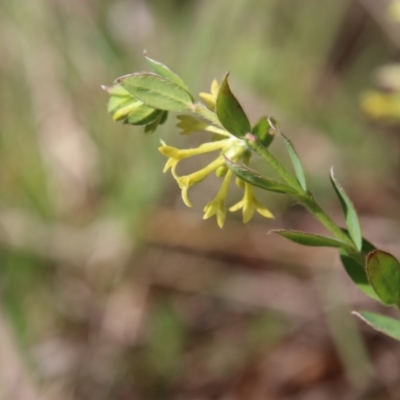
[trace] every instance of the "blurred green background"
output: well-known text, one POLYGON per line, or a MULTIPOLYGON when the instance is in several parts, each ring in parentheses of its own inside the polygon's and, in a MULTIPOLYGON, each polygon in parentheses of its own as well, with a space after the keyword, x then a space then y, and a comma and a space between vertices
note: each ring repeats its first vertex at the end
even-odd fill
MULTIPOLYGON (((308 171, 311 187, 320 201, 340 223, 343 219, 327 178, 330 165, 335 165, 336 173, 359 209, 366 238, 395 254, 400 254, 399 130, 397 124, 371 121, 360 109, 361 94, 374 87, 375 69, 398 58, 400 47, 399 26, 387 13, 389 2, 332 0, 168 0, 43 0, 27 1, 1 0, 0 15, 0 398, 7 400, 54 399, 222 399, 399 399, 400 349, 396 343, 360 325, 350 314, 351 309, 380 309, 357 291, 341 270, 336 254, 328 249, 310 250, 265 234, 270 228, 287 227, 324 232, 301 208, 279 195, 262 197, 277 217, 273 222, 257 218, 247 226, 242 226, 238 215, 232 215, 222 232, 213 221, 202 221, 201 209, 217 190, 218 181, 211 179, 193 190, 194 210, 184 209, 174 179, 161 173, 164 160, 157 150, 160 135, 170 144, 186 148, 202 139, 177 136, 174 118, 152 137, 144 136, 142 129, 115 123, 106 112, 107 94, 101 91, 100 84, 111 84, 116 77, 148 68, 142 55, 143 49, 178 73, 194 92, 207 91, 213 78, 220 79, 229 69, 232 87, 253 122, 262 115, 273 115, 296 145, 308 171)), ((271 147, 279 155, 287 157, 278 142, 271 147)))

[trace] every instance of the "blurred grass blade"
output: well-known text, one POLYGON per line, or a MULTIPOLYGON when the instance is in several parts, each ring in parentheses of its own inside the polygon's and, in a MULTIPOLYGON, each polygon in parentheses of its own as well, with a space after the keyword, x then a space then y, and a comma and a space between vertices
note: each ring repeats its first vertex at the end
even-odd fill
POLYGON ((278 229, 274 230, 271 230, 270 233, 275 233, 288 239, 296 243, 301 244, 306 246, 325 247, 330 247, 341 248, 346 246, 346 243, 340 241, 336 239, 315 234, 292 230, 285 230, 278 229))
POLYGON ((306 180, 304 170, 300 159, 296 152, 294 147, 290 140, 285 136, 282 133, 273 118, 268 118, 269 123, 271 128, 275 130, 282 139, 286 147, 293 165, 295 173, 297 180, 304 191, 308 190, 307 189, 306 180))
POLYGON ((228 78, 229 74, 227 74, 224 79, 220 87, 216 102, 216 112, 219 120, 227 131, 240 138, 251 131, 251 127, 247 117, 241 106, 231 91, 228 82, 228 78))
POLYGON ((366 271, 370 282, 375 291, 378 295, 382 302, 388 305, 396 304, 400 304, 400 264, 396 258, 390 254, 380 250, 375 250, 368 254, 366 264, 366 271))
POLYGON ((362 246, 362 236, 361 229, 357 213, 353 204, 350 199, 347 195, 343 188, 336 179, 334 175, 333 166, 330 172, 330 179, 332 184, 341 204, 345 217, 348 229, 350 236, 358 250, 361 250, 362 246))
POLYGON ((166 111, 182 111, 190 108, 192 104, 192 99, 189 93, 174 83, 158 75, 151 73, 146 73, 142 72, 123 76, 117 79, 117 82, 121 84, 133 97, 141 101, 150 107, 166 111))
POLYGON ((149 62, 150 66, 155 74, 157 74, 174 83, 183 89, 188 92, 188 93, 191 97, 193 102, 193 98, 190 93, 189 89, 182 79, 175 73, 172 71, 165 65, 159 62, 148 57, 146 52, 145 51, 144 55, 148 62, 149 62))
POLYGON ((226 164, 238 177, 254 186, 261 188, 265 190, 274 192, 279 193, 283 193, 291 195, 295 197, 298 195, 297 191, 289 186, 285 184, 279 182, 265 177, 261 175, 257 172, 240 163, 235 163, 226 157, 225 158, 226 164))
POLYGON ((354 312, 352 313, 362 320, 374 329, 387 335, 395 339, 400 341, 400 321, 386 316, 366 311, 362 311, 358 312, 354 312))

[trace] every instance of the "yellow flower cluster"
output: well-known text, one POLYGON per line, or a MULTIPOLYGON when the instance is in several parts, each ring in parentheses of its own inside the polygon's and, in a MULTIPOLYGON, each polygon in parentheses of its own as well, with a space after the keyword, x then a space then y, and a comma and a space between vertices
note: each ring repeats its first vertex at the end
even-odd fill
MULTIPOLYGON (((225 161, 225 157, 235 162, 248 161, 250 151, 245 141, 232 135, 227 131, 212 124, 189 115, 179 116, 178 127, 182 130, 181 134, 188 134, 194 131, 203 130, 214 134, 214 140, 201 144, 198 148, 186 149, 179 149, 169 146, 161 140, 160 152, 168 158, 163 172, 170 171, 180 187, 183 201, 188 207, 192 207, 188 194, 188 189, 192 186, 199 183, 207 177, 210 173, 215 172, 218 176, 223 177, 223 182, 215 198, 204 207, 204 220, 216 215, 218 226, 223 227, 227 215, 226 200, 229 186, 232 176, 232 171, 227 168, 225 161), (219 150, 217 158, 201 169, 188 175, 178 176, 176 169, 179 162, 190 157, 207 153, 219 150)), ((255 211, 267 218, 273 218, 271 212, 256 199, 252 186, 238 178, 237 182, 239 186, 244 188, 244 194, 241 201, 229 208, 231 212, 242 210, 244 223, 248 222, 252 217, 255 211)), ((219 87, 218 83, 214 80, 211 86, 211 93, 201 93, 200 96, 209 110, 214 111, 219 87)))

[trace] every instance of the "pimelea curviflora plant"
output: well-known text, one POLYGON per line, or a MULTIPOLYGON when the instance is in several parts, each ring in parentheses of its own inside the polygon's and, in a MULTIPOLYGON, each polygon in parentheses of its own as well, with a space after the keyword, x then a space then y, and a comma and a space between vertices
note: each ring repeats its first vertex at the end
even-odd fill
MULTIPOLYGON (((215 198, 204 206, 204 219, 215 216, 219 227, 223 227, 227 213, 226 198, 231 179, 235 175, 237 185, 243 189, 243 199, 227 209, 232 212, 241 210, 244 223, 248 222, 256 211, 266 218, 272 218, 272 213, 255 198, 253 187, 288 195, 304 206, 321 222, 332 236, 325 236, 294 230, 273 230, 273 232, 301 245, 334 247, 338 249, 343 266, 352 280, 365 294, 382 303, 400 308, 400 264, 394 256, 376 248, 363 238, 357 212, 342 186, 338 182, 331 168, 330 180, 344 212, 347 228, 341 229, 319 205, 308 188, 302 164, 291 141, 283 135, 273 118, 263 117, 252 126, 241 106, 229 88, 228 73, 220 84, 213 80, 210 93, 200 93, 200 101, 196 101, 181 78, 161 63, 151 59, 145 55, 153 72, 140 72, 119 77, 112 86, 102 86, 109 95, 108 110, 116 121, 122 121, 127 124, 143 126, 146 133, 152 133, 166 121, 169 112, 178 112, 178 127, 184 135, 203 130, 210 134, 209 139, 197 148, 179 149, 168 145, 162 141, 159 150, 167 159, 164 172, 170 171, 180 187, 184 203, 191 208, 189 189, 200 182, 211 173, 215 173, 223 181, 215 198), (176 172, 179 162, 190 157, 216 151, 216 158, 201 169, 188 175, 181 176, 176 172), (284 142, 293 165, 294 174, 286 169, 268 149, 275 135, 284 142), (256 153, 272 167, 280 177, 280 181, 274 180, 248 167, 252 153, 256 153)), ((400 321, 381 315, 361 310, 355 314, 376 329, 400 341, 400 321)))

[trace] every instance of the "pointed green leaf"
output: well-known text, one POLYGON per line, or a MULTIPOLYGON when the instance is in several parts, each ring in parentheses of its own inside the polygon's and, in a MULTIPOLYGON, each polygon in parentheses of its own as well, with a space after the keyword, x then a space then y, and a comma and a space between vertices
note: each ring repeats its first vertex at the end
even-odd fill
POLYGON ((330 172, 330 176, 331 182, 338 197, 340 201, 343 211, 345 215, 346 222, 350 236, 358 250, 361 250, 362 244, 362 236, 361 229, 357 213, 353 204, 350 199, 347 195, 343 188, 336 179, 334 175, 333 166, 330 172))
POLYGON ((130 98, 132 99, 123 104, 118 107, 113 113, 113 120, 116 121, 125 120, 130 114, 135 112, 135 110, 140 108, 143 106, 147 109, 151 111, 155 109, 151 108, 150 108, 146 106, 141 102, 133 98, 130 98))
POLYGON ((223 127, 232 134, 238 137, 242 137, 251 130, 251 126, 247 117, 241 106, 231 91, 228 82, 228 78, 229 74, 227 74, 222 83, 219 90, 216 102, 216 114, 223 127))
POLYGON ((151 108, 146 106, 143 103, 140 107, 136 108, 133 112, 129 114, 124 123, 134 125, 146 125, 156 120, 160 115, 163 111, 151 108))
POLYGON ((400 304, 400 264, 396 258, 390 254, 379 250, 375 250, 368 254, 366 264, 366 271, 370 282, 375 291, 378 295, 382 302, 389 305, 394 304, 400 304))
POLYGON ((167 121, 168 117, 168 113, 169 112, 165 111, 161 114, 163 115, 161 116, 159 124, 161 125, 165 123, 167 121))
POLYGON ((400 321, 386 316, 370 312, 364 311, 354 312, 352 313, 355 315, 372 327, 372 328, 389 336, 395 339, 400 341, 400 321))
POLYGON ((240 163, 235 163, 226 157, 225 156, 225 161, 227 166, 240 178, 245 181, 253 185, 269 191, 280 193, 284 193, 289 194, 295 197, 297 196, 298 192, 289 186, 274 180, 265 177, 261 175, 257 172, 240 163))
POLYGON ((268 118, 269 123, 271 128, 276 131, 283 141, 285 145, 293 165, 295 173, 297 180, 304 191, 307 191, 306 179, 303 167, 300 158, 296 152, 294 147, 290 140, 285 136, 283 135, 278 126, 273 118, 268 118))
MULTIPOLYGON (((361 290, 367 295, 375 300, 379 301, 379 297, 375 292, 368 279, 365 268, 365 265, 358 262, 351 257, 345 250, 341 249, 340 254, 341 261, 347 273, 352 280, 357 286, 361 290)), ((362 247, 362 253, 367 254, 376 248, 370 243, 370 242, 363 238, 362 247)), ((346 233, 348 232, 344 230, 346 233)))
POLYGON ((124 97, 128 95, 129 97, 129 94, 122 86, 118 84, 113 84, 115 85, 109 86, 101 85, 101 88, 105 91, 111 96, 113 96, 124 97))
POLYGON ((168 116, 168 112, 164 111, 160 111, 162 112, 159 114, 155 120, 150 123, 147 124, 144 129, 144 132, 149 135, 153 133, 157 128, 157 127, 165 122, 168 116))
POLYGON ((159 75, 168 80, 174 83, 183 89, 190 94, 190 92, 187 86, 179 76, 168 68, 167 66, 155 60, 154 60, 147 56, 146 52, 145 51, 144 55, 148 62, 149 62, 150 66, 154 73, 159 75))
POLYGON ((117 79, 117 82, 121 84, 133 97, 141 101, 148 106, 158 109, 168 111, 180 111, 191 108, 192 102, 190 94, 179 86, 172 82, 158 75, 151 73, 137 73, 129 75, 123 76, 117 79))
POLYGON ((258 138, 265 147, 268 147, 272 142, 274 138, 275 134, 275 129, 272 129, 268 120, 266 117, 261 117, 258 122, 252 127, 251 132, 252 133, 258 137, 258 138))
POLYGON ((292 230, 284 230, 278 229, 276 230, 271 230, 270 233, 275 233, 280 235, 296 243, 308 246, 325 247, 330 247, 341 248, 347 244, 336 239, 315 234, 292 230))
POLYGON ((123 107, 132 103, 138 101, 131 96, 129 98, 117 96, 113 96, 109 98, 109 99, 107 107, 107 110, 109 113, 113 113, 119 109, 123 107))

